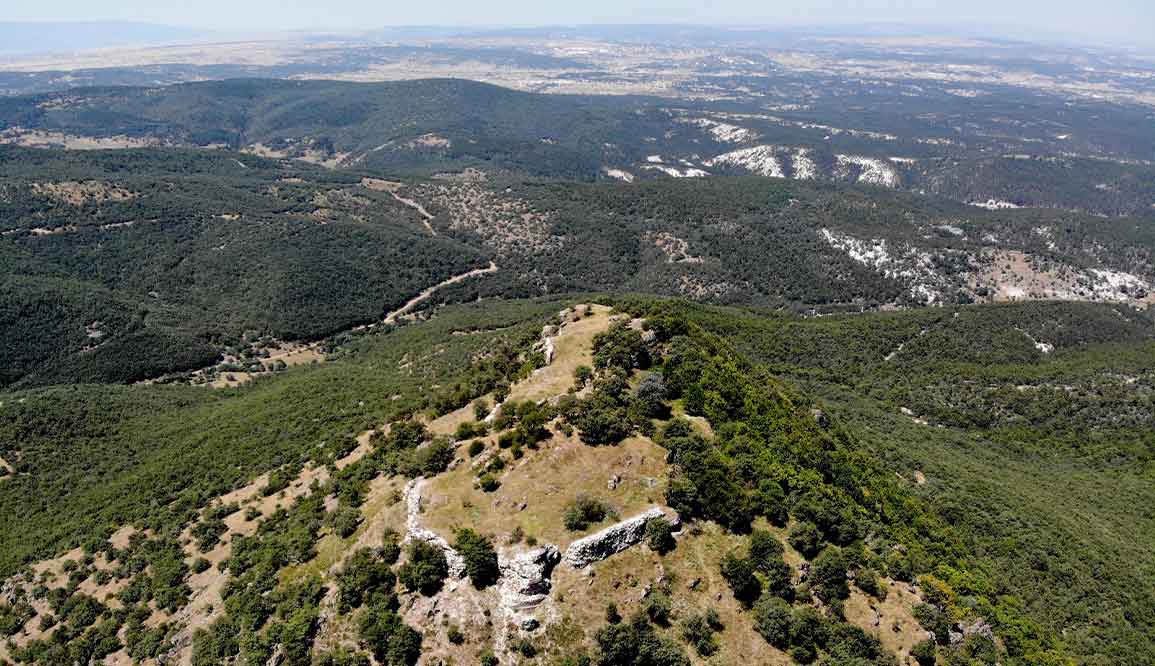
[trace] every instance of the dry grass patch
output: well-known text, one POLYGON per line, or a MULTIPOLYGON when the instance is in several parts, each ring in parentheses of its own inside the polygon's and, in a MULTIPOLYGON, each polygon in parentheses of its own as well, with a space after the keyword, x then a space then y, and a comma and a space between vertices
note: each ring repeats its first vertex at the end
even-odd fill
POLYGON ((574 382, 574 372, 580 365, 593 366, 593 337, 609 328, 611 310, 608 306, 590 305, 575 308, 582 313, 588 308, 592 315, 567 322, 554 339, 555 354, 551 364, 534 372, 531 376, 513 387, 509 399, 518 401, 531 400, 538 401, 565 394, 574 382))
MULTIPOLYGON (((428 430, 435 435, 453 435, 460 424, 474 421, 473 402, 461 408, 430 421, 427 425, 428 430)), ((492 404, 492 395, 487 395, 480 399, 485 400, 488 404, 492 404)))
MULTIPOLYGON (((576 436, 557 435, 541 443, 539 451, 527 451, 523 459, 515 462, 499 477, 502 485, 496 492, 488 493, 474 487, 474 470, 467 464, 428 481, 424 488, 422 524, 451 540, 456 528, 469 527, 484 533, 505 536, 519 527, 542 543, 554 543, 562 547, 586 533, 570 532, 563 526, 563 515, 568 504, 581 494, 598 497, 611 505, 624 519, 662 501, 667 475, 666 452, 649 438, 633 436, 616 446, 591 447, 581 443, 576 436), (609 480, 620 476, 615 488, 609 489, 609 480)), ((591 533, 609 522, 589 528, 591 533)))
POLYGON ((552 637, 552 647, 562 653, 583 642, 588 645, 599 628, 605 625, 606 604, 614 603, 625 619, 642 610, 646 588, 662 579, 669 583, 673 607, 671 627, 666 632, 681 644, 677 626, 679 620, 714 608, 726 627, 717 637, 720 650, 707 661, 698 657, 690 646, 684 646, 694 664, 791 664, 788 657, 768 644, 754 631, 751 617, 733 597, 719 570, 719 564, 724 554, 742 543, 740 538, 727 534, 716 525, 702 523, 700 533, 679 536, 677 548, 663 557, 643 546, 634 547, 589 567, 592 572, 560 566, 554 575, 554 597, 560 614, 566 617, 565 632, 547 629, 546 635, 552 637))
POLYGON ((888 593, 885 601, 880 601, 852 587, 851 596, 845 601, 844 614, 847 621, 879 639, 886 651, 896 656, 900 663, 908 663, 911 648, 926 638, 926 631, 922 629, 913 615, 912 610, 922 600, 912 585, 884 578, 888 593))

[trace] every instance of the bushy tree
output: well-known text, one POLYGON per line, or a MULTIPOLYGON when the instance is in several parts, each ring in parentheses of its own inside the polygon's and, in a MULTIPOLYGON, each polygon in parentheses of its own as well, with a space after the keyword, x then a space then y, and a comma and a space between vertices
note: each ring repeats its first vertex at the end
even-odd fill
POLYGON ((411 666, 417 662, 421 653, 422 635, 418 632, 405 624, 393 610, 383 605, 371 605, 363 611, 358 623, 360 637, 363 644, 371 651, 378 662, 384 666, 411 666))
POLYGON ((825 646, 832 658, 846 662, 854 660, 860 660, 870 663, 884 654, 880 641, 875 637, 868 634, 860 628, 845 622, 828 623, 826 629, 825 646))
POLYGON ((661 626, 668 626, 672 607, 672 600, 668 592, 664 590, 653 590, 645 599, 643 603, 643 609, 650 621, 661 626))
POLYGON ((808 559, 812 558, 820 552, 822 545, 822 538, 816 526, 808 522, 799 522, 790 529, 788 539, 792 547, 801 554, 808 559))
POLYGON ((676 547, 676 542, 672 533, 672 527, 669 521, 665 518, 657 518, 648 522, 646 526, 646 541, 648 546, 654 551, 663 555, 672 550, 676 547))
POLYGON ((915 644, 911 649, 910 654, 917 662, 921 666, 933 666, 936 662, 936 646, 935 641, 928 639, 915 644))
POLYGON ((583 494, 578 497, 566 507, 563 517, 564 525, 568 530, 579 531, 587 529, 589 525, 604 520, 610 513, 609 507, 600 499, 583 494))
POLYGON ((758 600, 753 609, 756 629, 769 644, 781 650, 786 650, 790 646, 791 606, 787 602, 777 597, 766 595, 758 600))
POLYGON ((574 370, 575 387, 580 390, 586 386, 592 381, 594 374, 591 367, 584 365, 580 365, 574 370))
POLYGON ((862 567, 857 570, 855 578, 856 585, 865 593, 880 600, 885 600, 888 593, 888 589, 882 582, 877 574, 873 569, 862 567))
POLYGON ((792 646, 806 648, 811 655, 826 642, 826 626, 822 616, 814 607, 806 606, 792 610, 790 629, 790 640, 792 646))
POLYGON ((670 413, 665 401, 668 393, 663 376, 659 373, 654 372, 646 375, 635 390, 634 397, 636 408, 641 416, 648 418, 664 418, 670 413))
POLYGON ((436 594, 441 588, 448 573, 448 567, 444 552, 436 546, 422 541, 413 541, 409 548, 407 561, 398 569, 398 577, 407 590, 429 596, 436 594))
MULTIPOLYGON (((719 646, 715 635, 719 628, 720 623, 712 623, 708 614, 694 614, 683 620, 680 626, 682 638, 693 647, 698 654, 703 657, 708 657, 717 652, 719 646)), ((717 616, 715 612, 713 619, 717 622, 717 616)))
POLYGON ((345 648, 338 648, 333 650, 319 653, 314 659, 313 666, 369 666, 370 662, 367 656, 362 653, 349 650, 345 648))
POLYGON ((658 634, 642 614, 627 623, 609 624, 599 630, 595 636, 597 647, 597 655, 594 663, 598 666, 689 666, 690 662, 688 657, 676 643, 658 634))
POLYGON ((400 542, 401 538, 399 533, 391 528, 386 528, 383 533, 379 555, 382 561, 389 565, 395 564, 399 559, 401 552, 400 542))
POLYGON ((414 449, 429 438, 429 432, 422 422, 413 419, 392 423, 387 434, 373 438, 379 447, 388 451, 398 451, 414 449))
POLYGON ((849 589, 846 577, 848 566, 843 550, 835 546, 828 546, 813 561, 810 572, 811 587, 820 599, 827 602, 844 599, 849 595, 849 589))
POLYGON ((760 596, 762 587, 755 573, 755 569, 750 559, 737 556, 731 552, 723 556, 721 563, 721 574, 731 589, 735 598, 746 606, 752 605, 760 596))
POLYGON ((772 479, 763 479, 759 482, 754 501, 757 512, 766 517, 773 525, 784 526, 788 519, 788 504, 786 495, 779 481, 772 479))
POLYGON ((650 358, 643 342, 640 332, 631 328, 624 322, 614 324, 606 331, 595 336, 593 344, 595 366, 600 369, 615 368, 626 370, 649 367, 650 358))
POLYGON ((452 461, 454 456, 454 449, 445 437, 437 437, 424 446, 415 450, 413 454, 413 464, 412 475, 417 475, 429 477, 437 475, 444 471, 452 461))
POLYGON ((356 530, 361 522, 362 518, 361 511, 355 508, 346 506, 339 506, 338 508, 326 516, 326 524, 341 538, 346 538, 352 535, 356 530))
POLYGON ((386 598, 393 597, 396 583, 396 577, 387 564, 383 561, 369 548, 360 548, 349 557, 341 571, 337 576, 338 593, 338 607, 341 613, 347 613, 352 609, 360 607, 365 599, 372 593, 382 593, 386 598))
POLYGON ((751 531, 749 539, 749 547, 750 557, 756 568, 764 572, 772 565, 783 558, 784 548, 775 535, 768 531, 755 529, 751 531))
POLYGON ((468 528, 457 530, 454 547, 465 560, 466 572, 474 586, 478 589, 483 589, 495 583, 500 575, 497 553, 490 539, 468 528))
POLYGON ((629 389, 629 383, 623 372, 606 372, 594 381, 592 390, 589 396, 573 404, 564 415, 567 423, 576 428, 582 441, 587 444, 596 445, 616 444, 630 435, 636 427, 631 417, 632 396, 629 389))

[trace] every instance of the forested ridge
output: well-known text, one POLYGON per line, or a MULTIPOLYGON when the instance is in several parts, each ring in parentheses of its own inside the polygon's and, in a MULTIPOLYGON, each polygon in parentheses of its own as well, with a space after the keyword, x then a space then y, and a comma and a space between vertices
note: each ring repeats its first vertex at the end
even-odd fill
MULTIPOLYGON (((516 658, 562 664, 632 664, 626 645, 642 645, 642 658, 663 666, 710 654, 743 623, 778 653, 800 663, 891 664, 879 643, 841 617, 849 592, 882 595, 877 581, 910 581, 922 590, 916 620, 933 635, 910 654, 923 664, 968 664, 1143 664, 1151 656, 1151 556, 1141 547, 1155 531, 1147 506, 1152 468, 1152 339, 1148 314, 1118 305, 1031 303, 805 318, 782 312, 699 305, 650 297, 601 298, 645 321, 646 335, 621 323, 593 339, 592 366, 575 372, 575 392, 554 404, 509 403, 490 424, 462 422, 455 437, 460 445, 493 430, 496 443, 485 463, 474 468, 480 490, 490 493, 567 426, 589 447, 618 447, 636 432, 651 433, 672 466, 662 497, 692 528, 675 542, 658 526, 645 537, 654 553, 678 553, 695 534, 721 528, 730 547, 719 572, 741 611, 725 620, 688 614, 681 586, 656 588, 635 617, 607 616, 580 641, 548 634, 511 643, 516 658), (783 577, 783 543, 810 563, 805 585, 783 577), (957 642, 950 633, 977 620, 990 624, 995 640, 980 632, 957 642), (683 413, 710 423, 709 435, 680 418, 683 413)), ((1 458, 12 463, 15 473, 1 482, 5 574, 74 546, 152 567, 118 596, 130 610, 113 612, 76 591, 52 597, 62 624, 54 639, 12 654, 42 664, 121 648, 107 633, 126 626, 128 650, 144 659, 160 653, 170 633, 141 633, 141 602, 180 608, 188 595, 180 582, 203 566, 171 560, 178 533, 189 524, 204 553, 213 546, 218 522, 236 507, 212 508, 212 499, 269 470, 268 493, 282 491, 309 461, 330 465, 355 447, 354 434, 390 420, 394 429, 372 437, 373 453, 263 522, 257 533, 234 543, 225 615, 193 643, 198 665, 241 657, 262 660, 279 648, 291 663, 308 663, 324 586, 299 569, 328 548, 314 534, 353 533, 369 479, 442 474, 453 458, 453 445, 407 417, 445 414, 492 390, 499 396, 545 361, 533 348, 543 321, 555 321, 559 301, 488 302, 439 308, 429 320, 343 338, 332 350, 333 361, 259 379, 247 387, 215 391, 183 386, 61 387, 11 392, 0 410, 1 458), (150 538, 109 550, 106 538, 126 523, 150 530, 150 538)), ((438 550, 402 549, 387 536, 382 546, 356 556, 361 568, 338 579, 342 613, 354 619, 359 645, 391 663, 412 664, 426 643, 439 643, 442 627, 402 627, 397 595, 437 595, 446 574, 438 550)), ((480 533, 458 533, 456 544, 470 559, 470 585, 485 588, 491 543, 480 533)), ((607 519, 607 506, 587 498, 566 509, 566 525, 580 531, 607 519)), ((2 616, 19 627, 20 606, 2 616)), ((461 446, 475 457, 489 446, 461 446)), ((82 563, 75 580, 93 573, 82 563)))

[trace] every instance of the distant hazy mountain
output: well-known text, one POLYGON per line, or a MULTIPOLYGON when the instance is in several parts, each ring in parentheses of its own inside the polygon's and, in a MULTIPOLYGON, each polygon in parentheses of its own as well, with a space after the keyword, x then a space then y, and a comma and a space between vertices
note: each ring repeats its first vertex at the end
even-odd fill
POLYGON ((0 22, 0 54, 23 54, 160 44, 168 42, 193 39, 206 36, 209 32, 188 28, 132 22, 0 22))

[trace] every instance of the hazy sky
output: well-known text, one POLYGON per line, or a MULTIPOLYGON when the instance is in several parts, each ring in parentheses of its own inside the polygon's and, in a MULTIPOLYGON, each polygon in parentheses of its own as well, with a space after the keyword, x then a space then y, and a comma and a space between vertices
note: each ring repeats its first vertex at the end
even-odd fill
POLYGON ((0 21, 127 20, 234 30, 339 29, 400 25, 521 25, 609 23, 801 24, 891 22, 977 26, 1014 26, 1018 36, 1028 37, 1036 28, 1042 37, 1061 35, 1088 43, 1109 44, 1112 39, 1155 44, 1155 0, 767 0, 485 0, 100 0, 17 0, 0 14, 0 21))

